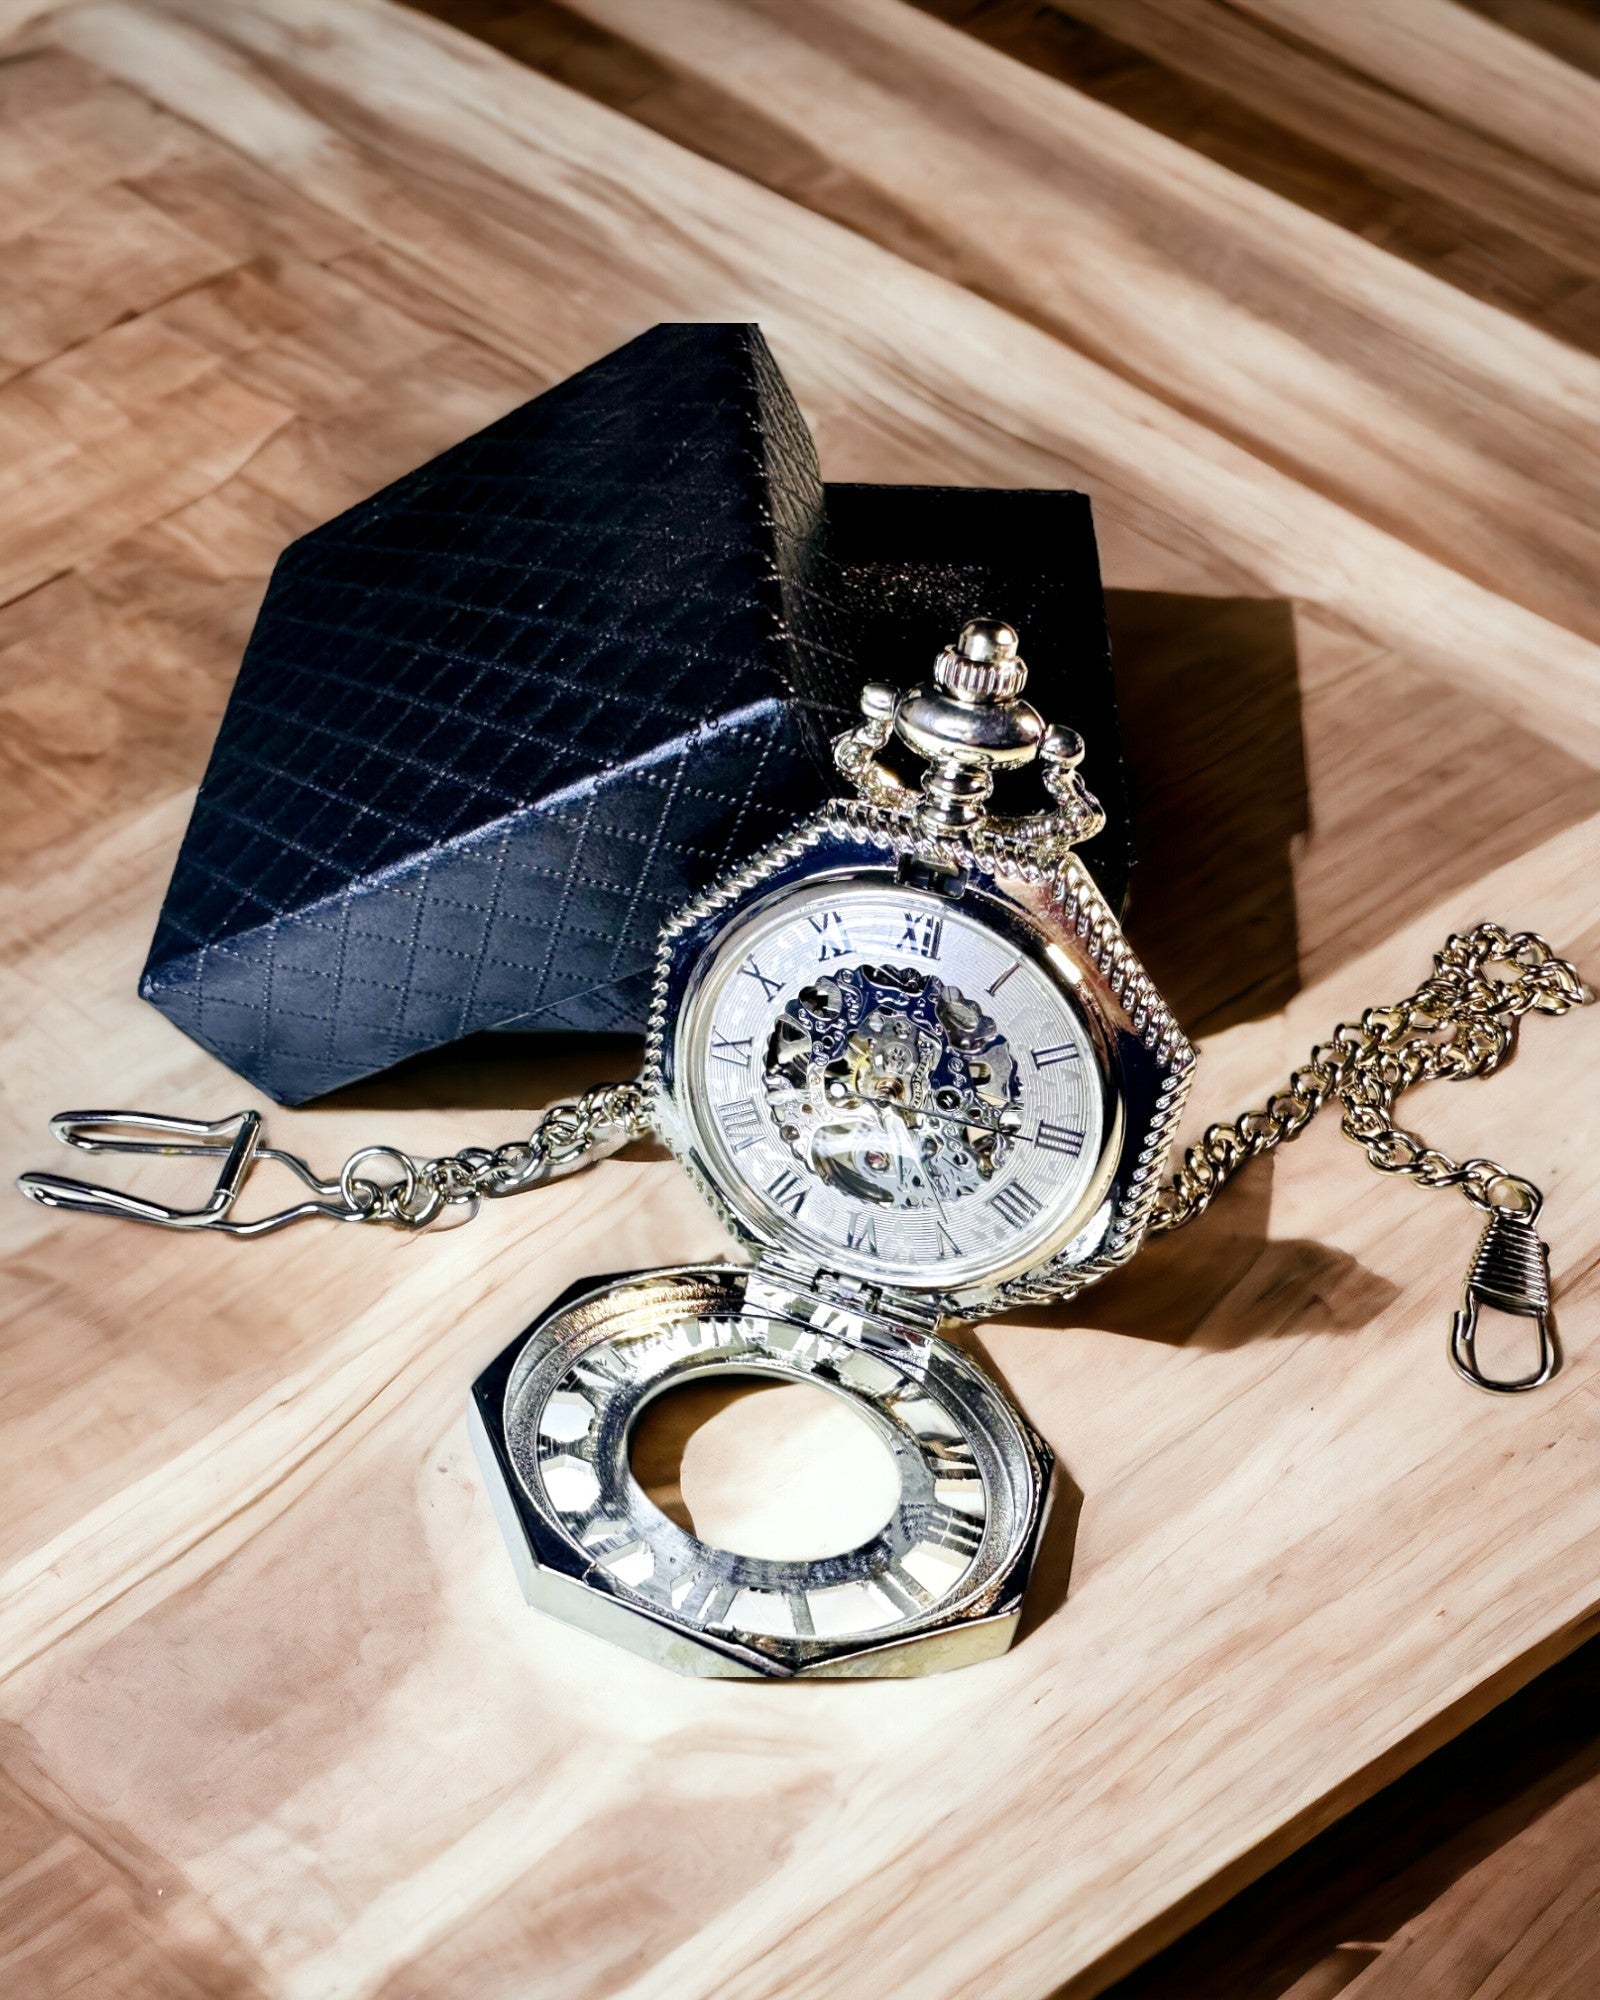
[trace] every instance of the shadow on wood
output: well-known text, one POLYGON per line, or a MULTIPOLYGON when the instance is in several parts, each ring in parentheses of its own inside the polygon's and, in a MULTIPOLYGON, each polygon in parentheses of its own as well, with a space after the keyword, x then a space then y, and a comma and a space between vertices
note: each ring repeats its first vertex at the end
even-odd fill
POLYGON ((1253 1341, 1300 1333, 1357 1331, 1394 1300, 1397 1288, 1347 1253, 1311 1239, 1274 1240, 1268 1234, 1274 1161, 1260 1158, 1249 1164, 1205 1218, 1176 1234, 1147 1240, 1136 1260, 1077 1301, 1057 1308, 1059 1325, 1084 1325, 1158 1341, 1222 1351, 1253 1341))
POLYGON ((448 1046, 410 1057, 381 1073, 345 1086, 319 1100, 312 1110, 487 1110, 499 1108, 533 1111, 607 1081, 629 1079, 637 1075, 643 1060, 643 1042, 638 1036, 560 1033, 482 1032, 448 1046))
MULTIPOLYGON (((1055 1462, 1046 1521, 1035 1557, 1015 1644, 1021 1644, 1063 1606, 1068 1595, 1085 1495, 1058 1451, 1055 1462)), ((967 1328, 948 1335, 952 1344, 964 1349, 1000 1387, 1014 1408, 1022 1411, 1027 1407, 981 1334, 967 1328)))
MULTIPOLYGON (((1600 1745, 1594 1721, 1600 1696, 1600 1640, 1592 1640, 1368 1802, 1332 1826, 1106 1994, 1104 2000, 1277 2000, 1340 1991, 1407 1926, 1471 1870, 1566 1801, 1600 1794, 1600 1745)), ((1560 1845, 1543 1863, 1528 1870, 1529 1903, 1549 1906, 1558 1895, 1560 1845)))
POLYGON ((1275 1012, 1300 988, 1293 864, 1296 844, 1309 828, 1307 784, 1292 606, 1281 599, 1219 598, 1112 589, 1106 601, 1133 804, 1135 866, 1129 916, 1130 936, 1152 978, 1191 1037, 1275 1012))

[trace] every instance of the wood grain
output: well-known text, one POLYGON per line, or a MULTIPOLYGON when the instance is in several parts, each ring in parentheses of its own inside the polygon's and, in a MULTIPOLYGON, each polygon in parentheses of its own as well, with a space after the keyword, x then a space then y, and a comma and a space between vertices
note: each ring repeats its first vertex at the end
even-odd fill
POLYGON ((1586 74, 1451 0, 1408 0, 1404 9, 1383 6, 1379 0, 1349 0, 1337 10, 1316 7, 1303 0, 1244 0, 1244 11, 1330 55, 1394 93, 1410 97, 1455 124, 1493 138, 1511 150, 1553 168, 1563 179, 1600 186, 1600 87, 1586 74))
MULTIPOLYGON (((715 92, 792 149, 809 144, 846 188, 870 187, 903 227, 879 227, 880 240, 1025 316, 1138 385, 1159 383, 1164 400, 1205 412, 1208 424, 1486 582, 1583 631, 1600 631, 1592 592, 1600 365, 1483 309, 1362 242, 1100 106, 1079 101, 1064 118, 1059 87, 889 0, 817 0, 800 10, 776 0, 678 0, 668 9, 629 0, 576 0, 571 10, 715 92), (1572 453, 1563 520, 1552 518, 1552 460, 1572 453)), ((722 156, 749 171, 761 158, 725 143, 722 156)), ((1124 0, 1105 0, 1125 33, 1131 15, 1124 0)), ((1172 23, 1187 40, 1197 24, 1172 23)))
MULTIPOLYGON (((1600 959, 1600 647, 1581 579, 1592 565, 1594 359, 910 7, 583 4, 592 96, 375 0, 99 0, 23 21, 0 66, 0 408, 6 800, 7 1162, 37 1163, 43 1118, 68 1099, 225 1110, 245 1093, 131 995, 192 786, 273 554, 290 536, 659 317, 759 318, 800 394, 830 476, 1087 485, 1100 521, 1143 798, 1142 948, 1206 1043, 1199 1118, 1260 1095, 1333 1019, 1414 982, 1442 931, 1491 910, 1546 929, 1592 968, 1600 959), (714 103, 696 147, 648 127, 714 103)), ((16 1991, 284 1995, 1092 1994, 1575 1644, 1600 1618, 1594 1319, 1600 1275, 1599 1010, 1531 1029, 1505 1077, 1420 1102, 1416 1122, 1447 1146, 1498 1151, 1548 1187, 1570 1363, 1552 1392, 1508 1408, 1472 1396, 1444 1367, 1444 1327, 1473 1227, 1453 1203, 1379 1183, 1332 1131, 1315 1131, 1208 1220, 1068 1311, 985 1328, 978 1346, 1059 1451, 1069 1482, 1028 1637, 1004 1662, 928 1685, 730 1691, 680 1683, 522 1609, 468 1457, 462 1413, 470 1375, 576 1276, 720 1254, 727 1246, 671 1162, 645 1151, 426 1242, 311 1230, 250 1246, 152 1237, 8 1204, 0 1682, 6 1885, 0 1958, 16 1991)), ((500 1136, 578 1073, 550 1058, 492 1075, 444 1065, 278 1121, 292 1145, 335 1159, 374 1128, 417 1150, 500 1136)), ((1573 193, 1550 237, 1585 226, 1573 193)))
MULTIPOLYGON (((1216 0, 1130 0, 1125 8, 1106 0, 1075 0, 1072 13, 1204 79, 1225 84, 1231 94, 1271 119, 1315 139, 1336 133, 1339 150, 1361 164, 1399 175, 1442 200, 1476 210, 1492 223, 1589 272, 1595 268, 1595 190, 1573 174, 1570 153, 1558 125, 1546 125, 1546 150, 1560 152, 1564 165, 1552 173, 1545 162, 1504 144, 1494 131, 1452 121, 1411 88, 1383 88, 1355 67, 1323 62, 1305 43, 1305 21, 1289 19, 1288 6, 1235 9, 1216 0)), ((1407 2, 1405 31, 1392 36, 1393 54, 1404 48, 1417 68, 1424 24, 1446 41, 1441 24, 1407 2)), ((1448 44, 1432 65, 1436 78, 1447 74, 1458 44, 1448 44)), ((1578 76, 1569 83, 1569 95, 1582 93, 1587 80, 1578 76)), ((1461 28, 1489 29, 1464 13, 1461 28)))
MULTIPOLYGON (((1596 1776, 1600 1761, 1595 1715, 1600 1686, 1600 1643, 1591 1642, 1301 1850, 1113 1989, 1113 2000, 1305 2000, 1343 1991, 1371 1967, 1388 1979, 1403 1947, 1408 1990, 1445 2000, 1510 1991, 1527 2000, 1558 1988, 1523 1982, 1516 1967, 1530 1933, 1538 1933, 1581 1875, 1594 1844, 1596 1776)), ((1563 1941, 1575 1966, 1583 1967, 1593 1930, 1593 1911, 1563 1941)))
MULTIPOLYGON (((595 310, 623 329, 647 296, 661 309, 701 313, 731 285, 759 304, 796 386, 809 397, 826 442, 846 370, 830 358, 876 359, 883 370, 876 430, 903 433, 895 457, 909 478, 930 463, 916 436, 942 435, 944 469, 971 477, 1060 478, 1064 464, 1106 493, 1110 530, 1124 519, 1147 539, 1171 536, 1179 514, 1206 512, 1208 534, 1179 529, 1189 546, 1186 576, 1320 603, 1492 702, 1505 680, 1482 665, 1488 650, 1560 690, 1566 743, 1600 743, 1600 654, 1589 639, 1468 579, 1295 482, 1135 385, 1011 316, 743 183, 715 175, 647 134, 477 55, 440 60, 422 34, 386 40, 381 59, 359 41, 364 8, 314 38, 296 35, 288 11, 225 17, 241 51, 224 62, 178 8, 135 30, 116 12, 64 13, 59 40, 108 60, 175 110, 232 141, 372 235, 423 291, 459 285, 497 345, 576 359, 575 309, 526 252, 604 255, 612 278, 595 310), (452 158, 448 179, 380 194, 370 166, 329 145, 307 111, 244 70, 245 55, 303 74, 308 89, 337 101, 353 61, 363 63, 363 101, 351 124, 383 157, 385 116, 448 158, 473 126, 472 159, 452 158), (569 236, 548 242, 549 219, 526 214, 559 183, 569 236), (641 230, 633 212, 638 193, 675 230, 641 230), (987 402, 972 407, 962 374, 994 380, 987 402), (848 339, 836 305, 851 297, 848 339), (781 218, 784 257, 771 254, 781 218), (1092 405, 1093 425, 1071 420, 1092 405), (527 235, 515 229, 519 196, 527 235)), ((1559 371, 1547 386, 1559 400, 1582 393, 1559 370, 1588 363, 1550 347, 1539 359, 1559 371)))
POLYGON ((1591 77, 1600 77, 1600 21, 1583 0, 1471 0, 1475 12, 1497 22, 1591 77))
MULTIPOLYGON (((1427 146, 1408 142, 1393 158, 1385 147, 1364 143, 1360 122, 1303 107, 1293 74, 1298 46, 1280 36, 1275 53, 1289 71, 1283 96, 1262 88, 1255 65, 1242 65, 1237 95, 1224 37, 1150 34, 1151 15, 1135 9, 1104 31, 1058 5, 1040 8, 1027 0, 918 0, 920 4, 1008 54, 1322 217, 1468 295, 1522 318, 1591 353, 1600 350, 1600 297, 1592 280, 1554 239, 1544 248, 1512 228, 1488 220, 1466 191, 1436 190, 1437 166, 1427 146)), ((1410 98, 1392 92, 1386 115, 1402 122, 1413 115, 1410 98)), ((1558 6, 1565 21, 1580 27, 1579 17, 1558 6)), ((1224 29, 1238 25, 1236 17, 1221 17, 1224 29)))

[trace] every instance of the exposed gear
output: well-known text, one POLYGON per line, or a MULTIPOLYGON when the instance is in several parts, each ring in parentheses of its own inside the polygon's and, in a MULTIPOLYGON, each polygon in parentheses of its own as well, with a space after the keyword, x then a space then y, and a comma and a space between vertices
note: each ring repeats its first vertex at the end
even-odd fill
POLYGON ((807 1168, 859 1198, 903 1208, 935 1207, 975 1191, 990 1179, 1006 1157, 1020 1123, 1020 1084, 1014 1059, 994 1020, 959 990, 911 967, 848 967, 807 987, 777 1017, 766 1054, 768 1106, 781 1136, 807 1168))

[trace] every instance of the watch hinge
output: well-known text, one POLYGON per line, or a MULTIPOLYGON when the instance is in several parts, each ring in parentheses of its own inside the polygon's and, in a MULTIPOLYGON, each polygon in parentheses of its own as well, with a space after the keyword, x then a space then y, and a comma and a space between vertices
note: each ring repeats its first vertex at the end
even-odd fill
POLYGON ((889 1286, 879 1286, 770 1250, 759 1259, 746 1286, 745 1310, 775 1312, 863 1339, 869 1346, 874 1332, 904 1340, 907 1336, 929 1338, 937 1331, 943 1316, 935 1300, 889 1286))

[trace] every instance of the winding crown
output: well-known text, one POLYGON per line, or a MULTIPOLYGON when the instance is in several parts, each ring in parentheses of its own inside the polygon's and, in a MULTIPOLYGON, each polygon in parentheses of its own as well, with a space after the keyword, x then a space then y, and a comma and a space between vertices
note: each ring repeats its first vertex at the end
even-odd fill
POLYGON ((1027 678, 1026 666, 1018 652, 1018 636, 1014 629, 1000 620, 976 619, 966 622, 954 645, 941 651, 935 663, 934 678, 939 687, 967 701, 1010 700, 1020 695, 1027 678))
POLYGON ((834 741, 835 765, 868 803, 910 817, 928 839, 958 834, 982 845, 987 855, 1037 860, 1042 855, 1058 855, 1100 830, 1105 816, 1077 774, 1085 746, 1072 728, 1046 723, 1035 708, 1020 696, 1028 675, 1013 627, 995 618, 967 620, 954 644, 938 654, 931 679, 903 692, 886 683, 870 682, 860 692, 861 723, 834 741), (1048 811, 1018 818, 990 816, 987 809, 997 773, 1020 769, 1037 759, 1051 806, 1048 811), (925 763, 918 789, 908 785, 879 756, 893 735, 925 763))

